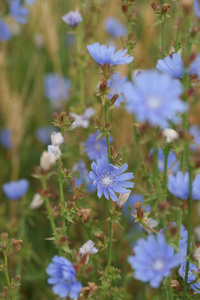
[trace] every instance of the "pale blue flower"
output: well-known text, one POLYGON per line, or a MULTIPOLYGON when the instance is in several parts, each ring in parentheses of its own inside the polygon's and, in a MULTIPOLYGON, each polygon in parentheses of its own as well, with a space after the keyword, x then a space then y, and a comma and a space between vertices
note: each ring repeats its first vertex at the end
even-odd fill
POLYGON ((0 40, 2 41, 6 41, 10 39, 11 37, 11 33, 10 28, 1 18, 0 21, 0 40))
POLYGON ((73 28, 77 27, 79 23, 83 21, 82 17, 78 10, 74 11, 70 11, 65 15, 62 17, 63 21, 69 25, 69 26, 73 28))
POLYGON ((126 92, 128 91, 130 83, 127 81, 127 77, 126 76, 120 77, 120 74, 115 72, 111 79, 108 80, 108 84, 109 90, 108 99, 110 99, 116 94, 120 95, 119 96, 115 102, 114 105, 116 107, 118 107, 122 104, 121 103, 125 101, 126 92))
POLYGON ((114 17, 110 17, 106 19, 104 25, 107 32, 109 34, 115 38, 117 38, 121 36, 125 36, 127 33, 127 29, 125 25, 120 22, 115 18, 114 17))
POLYGON ((30 6, 34 4, 35 4, 36 0, 25 0, 25 2, 23 2, 27 5, 31 5, 30 6))
POLYGON ((116 194, 117 193, 123 194, 131 192, 130 191, 125 188, 132 188, 134 187, 134 183, 127 180, 132 180, 130 179, 134 178, 133 173, 129 172, 123 173, 127 170, 128 166, 127 164, 123 164, 122 166, 118 167, 115 166, 110 163, 109 162, 107 157, 103 156, 101 159, 97 160, 97 164, 96 162, 92 162, 91 166, 92 170, 89 174, 90 179, 92 182, 97 188, 98 192, 97 194, 100 199, 104 193, 105 198, 109 200, 109 196, 113 201, 118 201, 118 198, 116 194))
POLYGON ((133 253, 134 251, 135 256, 129 256, 128 260, 134 270, 134 278, 139 280, 143 282, 149 282, 151 287, 155 288, 159 287, 163 279, 171 275, 171 270, 176 267, 181 263, 180 258, 178 254, 174 254, 174 248, 168 245, 165 238, 163 234, 159 233, 158 232, 157 236, 149 235, 146 240, 140 239, 133 248, 133 253))
MULTIPOLYGON (((168 157, 167 170, 169 170, 173 173, 177 173, 179 171, 180 167, 180 161, 178 161, 176 162, 177 159, 174 151, 170 151, 168 157)), ((164 165, 165 157, 161 148, 159 148, 158 151, 158 168, 163 174, 164 172, 164 165)))
POLYGON ((190 127, 189 132, 194 138, 192 142, 194 143, 194 144, 190 146, 190 149, 193 151, 197 151, 197 150, 200 145, 200 127, 196 126, 198 125, 194 125, 190 127))
POLYGON ((199 80, 200 78, 200 55, 197 55, 195 59, 193 61, 189 66, 189 74, 192 75, 196 75, 194 74, 198 75, 199 80))
POLYGON ((0 142, 3 147, 7 149, 10 149, 12 147, 11 132, 9 129, 3 129, 2 131, 1 129, 0 136, 0 142))
POLYGON ((199 18, 200 18, 200 5, 199 0, 194 0, 194 4, 193 7, 195 15, 199 18))
POLYGON ((173 53, 172 56, 168 56, 163 59, 159 59, 157 63, 156 68, 165 74, 173 78, 182 78, 184 74, 185 71, 183 62, 181 57, 179 53, 173 53))
POLYGON ((20 0, 11 0, 9 9, 11 17, 17 22, 21 24, 23 24, 27 23, 27 19, 29 14, 29 12, 27 8, 23 6, 20 0))
MULTIPOLYGON (((189 266, 188 278, 187 282, 188 284, 189 282, 191 288, 198 293, 200 293, 200 282, 196 282, 192 284, 191 285, 190 283, 195 281, 197 278, 197 276, 193 273, 196 272, 194 273, 199 273, 199 271, 198 269, 194 264, 190 263, 189 266)), ((180 269, 179 270, 179 274, 183 279, 184 281, 185 277, 186 263, 186 259, 181 265, 180 269)))
POLYGON ((37 138, 42 144, 47 145, 51 143, 51 139, 50 137, 53 132, 54 131, 56 130, 52 127, 48 126, 43 126, 37 129, 35 134, 37 138))
POLYGON ((3 184, 2 188, 4 193, 10 201, 11 200, 18 200, 27 192, 29 185, 29 181, 25 179, 20 179, 22 180, 8 182, 8 183, 3 184))
POLYGON ((115 48, 114 46, 110 46, 108 47, 105 45, 101 45, 97 42, 93 44, 87 46, 88 51, 93 58, 98 64, 104 66, 102 65, 109 64, 110 66, 114 66, 122 64, 126 64, 130 63, 133 59, 133 57, 126 55, 127 51, 127 49, 123 50, 125 51, 120 50, 115 53, 115 48))
MULTIPOLYGON (((106 138, 104 137, 102 138, 101 136, 98 140, 97 138, 99 134, 99 132, 94 133, 96 134, 89 134, 91 135, 87 138, 85 143, 83 143, 84 149, 84 150, 87 154, 88 158, 92 161, 95 160, 95 161, 99 159, 103 156, 107 155, 107 147, 106 138)), ((110 142, 112 142, 113 138, 109 137, 110 142)))
POLYGON ((81 184, 85 184, 84 185, 89 193, 95 192, 96 188, 95 186, 90 184, 89 172, 85 164, 81 159, 80 161, 73 166, 72 171, 74 173, 78 173, 78 178, 77 175, 74 179, 77 187, 80 187, 81 184))
POLYGON ((128 92, 126 94, 127 103, 126 108, 129 113, 133 113, 139 122, 148 122, 152 126, 158 126, 163 129, 170 127, 170 122, 178 123, 182 120, 176 116, 181 113, 187 111, 187 105, 179 98, 183 91, 183 86, 178 80, 170 78, 170 77, 164 74, 161 74, 155 70, 148 70, 140 73, 136 76, 134 84, 130 84, 128 92))
POLYGON ((60 101, 67 100, 69 97, 70 86, 71 86, 70 82, 68 79, 57 74, 49 73, 51 74, 49 74, 45 76, 44 85, 45 91, 45 95, 51 102, 55 104, 60 101))
POLYGON ((75 268, 73 266, 71 262, 67 259, 63 257, 55 255, 52 259, 52 261, 48 266, 46 270, 46 273, 51 277, 49 278, 48 279, 48 284, 53 285, 52 289, 54 294, 57 295, 62 298, 66 298, 67 296, 71 299, 79 298, 79 294, 82 288, 82 284, 78 281, 77 281, 75 268))

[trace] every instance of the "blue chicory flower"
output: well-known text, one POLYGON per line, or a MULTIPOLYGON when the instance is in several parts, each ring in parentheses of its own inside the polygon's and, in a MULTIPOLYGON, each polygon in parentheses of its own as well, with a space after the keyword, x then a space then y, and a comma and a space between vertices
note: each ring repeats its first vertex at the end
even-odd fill
POLYGON ((25 179, 21 179, 17 181, 13 181, 3 184, 2 188, 4 193, 10 201, 11 200, 18 200, 27 192, 29 185, 29 181, 25 179))
POLYGON ((115 38, 119 38, 121 36, 125 36, 127 33, 127 29, 125 25, 120 22, 115 18, 114 17, 110 17, 106 19, 105 22, 104 26, 107 33, 115 38))
MULTIPOLYGON (((106 139, 105 137, 97 139, 99 132, 95 132, 97 133, 92 134, 87 138, 85 143, 83 143, 84 149, 84 150, 87 154, 88 158, 92 161, 95 160, 95 161, 99 159, 103 156, 107 155, 107 146, 106 139)), ((110 142, 112 142, 113 138, 109 137, 110 142)))
POLYGON ((200 18, 200 5, 199 0, 194 0, 193 8, 194 10, 195 15, 199 18, 200 18))
POLYGON ((101 45, 97 42, 93 44, 87 46, 88 51, 92 57, 98 64, 102 66, 106 64, 109 64, 110 66, 114 66, 122 64, 126 64, 130 63, 133 59, 134 58, 128 55, 124 55, 127 53, 127 49, 123 50, 125 51, 120 50, 115 53, 115 48, 114 46, 110 46, 108 47, 105 45, 101 45))
POLYGON ((129 172, 123 173, 127 170, 128 166, 127 164, 123 164, 122 166, 118 167, 115 166, 110 163, 109 162, 107 157, 104 155, 101 159, 97 160, 97 163, 93 161, 91 165, 92 170, 89 174, 90 179, 91 179, 93 184, 97 187, 98 192, 97 193, 97 194, 100 199, 104 193, 105 198, 109 200, 109 195, 113 201, 118 201, 118 196, 117 198, 116 192, 122 194, 128 193, 131 192, 125 188, 132 188, 134 187, 134 183, 127 180, 132 180, 130 179, 134 178, 133 173, 129 172))
POLYGON ((2 131, 1 129, 0 136, 0 142, 3 147, 7 149, 10 149, 12 146, 11 135, 11 131, 8 129, 3 129, 2 131))
POLYGON ((70 115, 72 117, 75 119, 72 125, 72 127, 73 129, 78 127, 87 128, 88 128, 89 124, 89 119, 95 114, 95 110, 91 107, 89 107, 85 109, 82 115, 81 115, 71 112, 70 115))
POLYGON ((197 150, 200 145, 200 128, 198 126, 194 125, 189 128, 189 133, 193 136, 194 136, 193 142, 194 144, 190 146, 190 149, 193 151, 197 151, 197 150))
POLYGON ((47 145, 51 143, 51 139, 50 137, 53 132, 54 131, 56 130, 52 127, 48 126, 48 127, 43 126, 39 128, 38 128, 35 133, 35 134, 37 138, 42 144, 47 145))
POLYGON ((76 171, 79 175, 79 177, 74 177, 77 188, 78 187, 82 184, 84 184, 88 191, 89 192, 94 192, 96 189, 96 187, 90 184, 89 171, 88 171, 86 166, 84 162, 84 161, 81 160, 73 166, 72 171, 73 172, 75 173, 76 171))
POLYGON ((200 78, 200 55, 195 56, 197 57, 191 62, 193 63, 190 63, 189 68, 189 74, 192 75, 198 75, 199 80, 200 78))
POLYGON ((126 108, 129 113, 135 114, 136 118, 140 122, 148 122, 152 126, 158 126, 163 129, 170 127, 170 121, 176 123, 180 123, 180 118, 177 117, 177 114, 185 112, 187 110, 187 106, 180 98, 180 96, 183 91, 183 86, 178 80, 170 78, 170 77, 164 74, 159 74, 159 72, 155 70, 148 70, 140 73, 136 76, 134 84, 130 84, 128 92, 126 94, 127 103, 126 108))
POLYGON ((69 25, 69 26, 73 28, 77 27, 79 23, 83 21, 82 17, 78 10, 74 11, 70 11, 65 15, 62 17, 63 21, 69 25))
POLYGON ((52 289, 54 294, 57 295, 62 298, 66 298, 68 295, 70 299, 74 299, 79 297, 78 296, 82 288, 82 284, 78 281, 77 280, 76 276, 76 272, 71 262, 67 259, 63 257, 55 255, 52 259, 52 261, 48 266, 46 270, 46 273, 51 277, 49 278, 48 279, 48 284, 53 285, 52 289))
POLYGON ((25 2, 23 2, 27 5, 31 5, 30 6, 32 5, 37 1, 35 0, 25 0, 25 2))
POLYGON ((21 24, 23 24, 27 23, 27 19, 29 12, 27 8, 22 5, 20 0, 11 0, 10 3, 9 11, 12 18, 17 22, 21 24))
POLYGON ((122 102, 124 102, 126 97, 126 93, 128 89, 130 84, 127 80, 127 78, 128 77, 124 76, 120 78, 120 74, 115 72, 111 79, 108 80, 108 84, 109 90, 108 99, 110 99, 116 94, 120 95, 119 96, 115 102, 114 105, 115 107, 119 107, 120 106, 122 102))
MULTIPOLYGON (((171 174, 168 175, 168 188, 171 193, 178 198, 185 200, 189 198, 190 193, 189 182, 189 173, 187 172, 184 174, 180 171, 174 176, 171 174)), ((200 174, 197 174, 195 178, 192 183, 192 196, 194 200, 200 200, 200 174)))
MULTIPOLYGON (((199 272, 198 268, 194 265, 195 264, 189 263, 189 267, 188 278, 187 283, 189 283, 194 282, 197 278, 194 273, 194 272, 199 273, 199 272)), ((179 274, 183 279, 184 281, 185 277, 186 263, 186 259, 181 265, 181 266, 179 270, 179 274)), ((190 287, 195 291, 198 293, 200 293, 200 282, 196 282, 190 285, 190 287)))
POLYGON ((1 19, 0 20, 0 40, 2 41, 6 41, 10 39, 11 37, 11 31, 9 26, 1 19))
POLYGON ((179 53, 173 53, 172 56, 168 56, 163 59, 159 59, 157 63, 156 68, 165 74, 173 78, 182 78, 184 74, 185 71, 183 62, 181 57, 179 53))
POLYGON ((181 263, 180 258, 178 254, 174 254, 174 248, 168 245, 166 241, 165 237, 162 233, 158 233, 157 236, 149 235, 146 240, 142 239, 138 240, 136 244, 133 249, 135 256, 129 256, 128 260, 132 267, 135 271, 134 274, 134 278, 139 280, 143 282, 150 282, 150 286, 154 288, 158 288, 161 283, 163 278, 170 276, 171 270, 176 267, 181 263))
POLYGON ((58 102, 65 100, 67 100, 69 96, 70 86, 71 85, 69 80, 68 79, 57 74, 49 73, 51 74, 49 74, 45 76, 44 85, 45 91, 45 95, 52 103, 57 104, 58 104, 58 102))
MULTIPOLYGON (((170 151, 168 157, 167 170, 169 170, 173 173, 177 173, 179 171, 180 167, 180 161, 177 161, 176 163, 176 159, 177 159, 175 154, 174 151, 170 151)), ((164 163, 165 157, 161 148, 159 148, 158 151, 158 168, 163 174, 164 172, 164 163)))

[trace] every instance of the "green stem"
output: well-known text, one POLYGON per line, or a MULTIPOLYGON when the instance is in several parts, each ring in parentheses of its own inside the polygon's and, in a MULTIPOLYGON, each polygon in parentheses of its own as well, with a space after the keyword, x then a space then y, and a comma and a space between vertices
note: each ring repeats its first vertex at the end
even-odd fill
MULTIPOLYGON (((139 159, 140 157, 141 164, 144 164, 144 162, 141 149, 139 142, 139 136, 137 132, 137 130, 135 126, 133 126, 135 140, 137 149, 139 154, 139 159)), ((133 121, 135 121, 134 118, 133 121)))
POLYGON ((163 186, 164 184, 164 193, 166 193, 167 187, 167 173, 168 169, 167 171, 168 163, 168 158, 170 147, 169 143, 166 143, 165 148, 164 163, 164 181, 163 186))
POLYGON ((165 56, 166 41, 166 15, 164 15, 164 20, 162 24, 162 58, 166 57, 165 56))
MULTIPOLYGON (((111 200, 109 197, 108 204, 109 224, 109 236, 108 253, 108 263, 109 267, 111 265, 112 257, 112 241, 113 233, 112 226, 111 211, 110 213, 111 207, 111 200)), ((111 156, 110 147, 109 134, 110 133, 106 132, 106 141, 107 145, 108 157, 109 163, 111 163, 111 156)), ((108 123, 108 115, 107 106, 107 102, 105 102, 104 110, 105 114, 105 124, 108 123)))
POLYGON ((155 234, 159 233, 158 232, 152 228, 147 225, 146 224, 144 221, 140 221, 140 224, 144 226, 145 228, 149 230, 155 234))
MULTIPOLYGON (((61 156, 58 160, 58 168, 59 182, 60 198, 60 202, 63 207, 64 204, 64 197, 63 186, 62 171, 62 165, 61 156)), ((65 229, 66 225, 65 219, 63 216, 62 218, 62 227, 65 231, 66 227, 65 229)))
POLYGON ((10 299, 13 300, 11 286, 11 284, 8 272, 8 261, 7 254, 8 253, 4 252, 4 257, 5 269, 6 269, 5 271, 5 275, 9 290, 10 299))
POLYGON ((146 283, 142 283, 142 300, 146 300, 147 299, 146 296, 146 283))
POLYGON ((177 236, 177 240, 176 244, 177 248, 179 248, 180 234, 181 227, 182 217, 182 209, 180 209, 182 208, 178 209, 177 220, 176 224, 177 222, 177 234, 178 232, 177 236))
POLYGON ((158 147, 156 146, 154 146, 153 155, 153 166, 154 170, 153 171, 155 180, 158 176, 158 147))

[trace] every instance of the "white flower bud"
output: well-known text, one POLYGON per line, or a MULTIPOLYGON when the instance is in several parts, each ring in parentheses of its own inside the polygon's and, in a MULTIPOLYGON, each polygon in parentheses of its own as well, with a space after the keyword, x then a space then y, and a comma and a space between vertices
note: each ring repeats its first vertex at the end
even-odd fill
POLYGON ((197 260, 199 267, 200 269, 200 247, 199 247, 194 251, 193 256, 195 260, 197 260))
POLYGON ((89 240, 84 244, 83 244, 81 248, 79 250, 79 254, 82 258, 85 254, 86 256, 86 264, 88 263, 89 259, 89 255, 92 255, 97 253, 98 251, 98 249, 94 247, 94 243, 95 244, 93 241, 89 240))
POLYGON ((53 132, 51 135, 51 139, 52 145, 57 146, 58 146, 64 142, 64 139, 61 133, 59 132, 53 132))
POLYGON ((120 194, 117 202, 117 207, 118 205, 121 209, 123 207, 125 203, 128 199, 130 195, 131 192, 123 194, 120 194))
POLYGON ((51 165, 54 165, 56 161, 56 158, 54 154, 53 156, 53 154, 46 151, 44 151, 41 156, 40 159, 40 166, 44 171, 48 171, 50 169, 51 165))
POLYGON ((163 136, 166 137, 166 142, 170 143, 179 138, 179 134, 174 130, 170 128, 168 128, 163 131, 163 136))
POLYGON ((48 153, 54 155, 55 158, 58 159, 60 158, 61 154, 61 152, 58 146, 50 145, 48 147, 48 153))
POLYGON ((35 194, 31 203, 30 204, 29 208, 32 210, 39 208, 43 203, 44 201, 40 195, 41 194, 36 193, 38 194, 35 194))

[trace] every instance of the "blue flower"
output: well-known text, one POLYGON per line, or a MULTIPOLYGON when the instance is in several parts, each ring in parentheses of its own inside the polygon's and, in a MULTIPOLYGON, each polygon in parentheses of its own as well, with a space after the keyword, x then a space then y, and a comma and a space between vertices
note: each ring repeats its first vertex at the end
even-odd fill
POLYGON ((177 114, 181 113, 187 110, 187 106, 179 97, 183 91, 183 87, 179 81, 171 78, 164 74, 160 74, 155 70, 151 70, 147 71, 144 71, 138 74, 135 79, 135 83, 130 85, 128 92, 126 92, 127 103, 126 108, 129 113, 134 113, 136 117, 139 122, 148 122, 152 126, 158 126, 163 129, 168 128, 170 124, 169 123, 170 121, 176 123, 180 123, 180 118, 177 117, 177 114))
POLYGON ((135 253, 135 256, 129 256, 128 260, 132 267, 135 271, 134 278, 139 280, 143 282, 150 282, 150 286, 154 288, 158 288, 161 283, 163 278, 170 276, 171 270, 172 268, 176 267, 181 263, 180 258, 177 254, 174 254, 174 248, 168 245, 163 234, 159 233, 158 232, 157 236, 149 235, 146 240, 140 239, 133 248, 133 252, 135 253))
POLYGON ((52 133, 55 129, 52 127, 47 127, 43 126, 37 129, 35 134, 37 138, 42 144, 47 145, 51 143, 51 139, 50 137, 52 133))
POLYGON ((0 133, 0 141, 3 147, 8 149, 12 147, 11 135, 11 131, 8 129, 3 129, 0 133))
POLYGON ((97 42, 93 44, 87 46, 88 51, 93 58, 98 64, 104 66, 102 65, 109 64, 110 66, 114 66, 122 64, 126 64, 130 63, 133 59, 134 58, 128 55, 124 55, 127 53, 127 49, 123 50, 125 51, 120 50, 115 53, 115 48, 114 46, 110 46, 108 47, 105 45, 101 45, 97 42))
MULTIPOLYGON (((90 134, 90 135, 86 141, 83 145, 85 147, 84 150, 86 152, 88 157, 91 161, 95 160, 95 161, 99 159, 103 156, 107 155, 107 148, 106 139, 105 137, 97 139, 97 138, 99 134, 97 131, 95 134, 90 134)), ((113 138, 109 137, 110 142, 113 140, 111 139, 113 138)))
MULTIPOLYGON (((170 151, 168 157, 167 170, 169 170, 173 173, 176 173, 180 168, 180 161, 178 161, 176 162, 177 159, 175 154, 174 151, 170 151)), ((158 168, 163 174, 164 172, 164 163, 165 157, 161 148, 159 148, 158 151, 158 168)))
POLYGON ((198 126, 194 125, 190 127, 189 132, 193 137, 194 135, 193 143, 197 145, 191 145, 190 148, 192 151, 197 151, 197 150, 200 145, 200 128, 198 126))
POLYGON ((44 83, 45 87, 45 95, 49 100, 55 104, 60 101, 65 100, 67 100, 69 96, 70 85, 70 81, 64 77, 59 76, 61 75, 51 73, 47 75, 46 74, 44 83))
POLYGON ((29 12, 27 8, 26 8, 22 5, 20 0, 11 0, 10 4, 10 8, 9 9, 11 17, 17 22, 21 24, 23 24, 27 23, 27 19, 29 12))
POLYGON ((22 180, 8 182, 8 183, 3 184, 2 188, 4 193, 7 197, 8 199, 13 200, 18 200, 27 192, 29 185, 29 181, 25 179, 20 179, 22 180))
POLYGON ((89 172, 85 164, 81 159, 80 161, 73 166, 72 171, 73 172, 78 172, 79 176, 74 178, 75 180, 76 186, 78 187, 82 184, 84 184, 86 187, 88 191, 88 192, 92 192, 96 190, 96 187, 90 184, 89 172))
POLYGON ((2 41, 6 41, 10 39, 11 38, 11 34, 10 27, 4 22, 2 21, 4 20, 0 19, 0 40, 2 41))
POLYGON ((94 170, 89 173, 90 180, 91 179, 93 184, 97 187, 98 192, 97 194, 100 199, 104 193, 105 198, 109 200, 109 195, 113 201, 118 201, 118 196, 117 198, 116 192, 122 194, 124 194, 129 192, 131 192, 125 188, 132 188, 134 187, 134 183, 127 180, 134 178, 133 173, 129 172, 123 173, 127 170, 128 166, 129 165, 125 164, 119 167, 117 167, 108 162, 108 158, 104 155, 101 159, 97 160, 97 164, 93 161, 91 165, 92 170, 94 170))
POLYGON ((48 279, 48 284, 53 285, 53 293, 61 297, 62 298, 66 298, 68 295, 70 299, 74 299, 79 297, 78 296, 82 288, 82 284, 78 281, 77 280, 76 276, 76 272, 71 262, 67 259, 63 257, 55 255, 52 259, 52 263, 49 264, 46 270, 46 273, 51 277, 49 278, 48 279))
POLYGON ((23 2, 27 5, 31 5, 30 6, 34 4, 36 0, 26 0, 23 2))
POLYGON ((194 74, 198 75, 199 80, 200 78, 200 55, 197 55, 195 59, 193 61, 189 66, 189 74, 192 75, 196 75, 194 74))
MULTIPOLYGON (((198 269, 194 264, 190 263, 189 266, 188 278, 187 283, 189 283, 194 282, 197 278, 194 273, 194 272, 199 273, 199 270, 198 269)), ((181 265, 180 269, 179 270, 179 274, 183 279, 184 281, 185 277, 186 263, 186 259, 181 265)), ((196 282, 190 285, 190 286, 192 289, 198 293, 200 293, 200 282, 196 282)))
POLYGON ((117 38, 121 36, 125 36, 127 33, 127 28, 120 22, 115 18, 114 17, 110 17, 105 20, 105 28, 108 34, 109 34, 115 38, 117 38))
MULTIPOLYGON (((171 193, 178 198, 185 200, 189 198, 190 193, 189 184, 189 174, 187 171, 184 175, 180 170, 176 175, 177 176, 173 176, 171 173, 168 177, 168 188, 171 193)), ((192 183, 192 196, 194 200, 200 200, 200 174, 197 174, 195 178, 192 183)))
POLYGON ((69 25, 69 26, 73 28, 77 27, 79 23, 83 21, 81 14, 78 11, 78 10, 74 11, 69 11, 69 13, 68 13, 62 17, 63 21, 69 25))
POLYGON ((195 15, 199 18, 200 18, 200 5, 199 0, 194 0, 194 4, 193 7, 195 15))
POLYGON ((119 107, 120 106, 123 101, 124 103, 126 93, 129 87, 130 83, 128 82, 127 81, 127 77, 124 76, 120 78, 120 74, 115 72, 111 79, 108 80, 108 85, 110 92, 109 90, 108 98, 110 99, 116 94, 120 95, 119 96, 115 102, 114 105, 115 107, 119 107))
POLYGON ((182 78, 184 74, 184 65, 181 57, 179 53, 173 53, 172 56, 168 56, 163 59, 159 59, 157 63, 156 68, 165 74, 173 78, 182 78))

